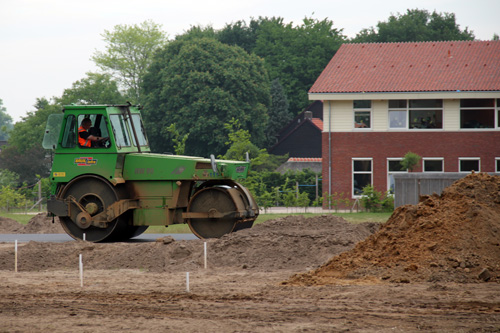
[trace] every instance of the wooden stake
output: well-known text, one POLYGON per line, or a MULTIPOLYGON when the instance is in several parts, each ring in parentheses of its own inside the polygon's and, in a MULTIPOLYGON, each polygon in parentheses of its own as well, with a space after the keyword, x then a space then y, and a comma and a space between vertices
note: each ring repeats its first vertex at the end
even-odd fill
POLYGON ((204 268, 207 269, 207 244, 208 243, 204 242, 204 268))
POLYGON ((15 243, 15 273, 19 272, 18 271, 18 242, 16 238, 15 243))
POLYGON ((80 280, 80 284, 83 289, 83 269, 82 254, 79 254, 79 264, 80 280))

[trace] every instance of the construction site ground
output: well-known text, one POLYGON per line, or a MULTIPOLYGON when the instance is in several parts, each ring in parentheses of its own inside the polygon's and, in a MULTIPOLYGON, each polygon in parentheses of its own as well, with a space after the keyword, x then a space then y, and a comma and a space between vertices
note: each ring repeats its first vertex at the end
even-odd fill
MULTIPOLYGON (((381 225, 370 223, 352 224, 328 214, 309 218, 298 216, 275 219, 218 239, 186 241, 175 241, 168 236, 154 242, 136 242, 99 244, 77 241, 58 243, 31 242, 18 244, 16 273, 14 243, 0 243, 0 332, 134 332, 155 331, 202 332, 500 332, 500 177, 474 173, 446 189, 441 196, 425 196, 418 205, 399 207, 387 222, 381 225), (79 270, 79 255, 83 258, 83 275, 79 270), (207 246, 207 268, 204 259, 204 242, 207 246), (189 291, 187 281, 189 271, 189 291)), ((44 215, 36 215, 26 227, 6 218, 0 218, 0 233, 59 232, 44 215)))

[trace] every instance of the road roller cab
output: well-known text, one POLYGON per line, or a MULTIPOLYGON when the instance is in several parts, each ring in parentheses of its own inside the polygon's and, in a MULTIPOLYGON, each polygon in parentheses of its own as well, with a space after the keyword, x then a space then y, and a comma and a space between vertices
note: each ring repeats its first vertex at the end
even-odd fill
POLYGON ((44 148, 55 150, 50 178, 52 185, 47 207, 50 214, 58 216, 64 229, 74 238, 97 242, 123 240, 139 235, 151 225, 166 226, 179 223, 187 223, 194 234, 201 238, 217 237, 244 228, 251 227, 258 214, 258 207, 249 191, 236 181, 247 177, 249 162, 217 160, 213 157, 205 158, 151 153, 139 108, 131 105, 107 105, 89 106, 74 105, 65 107, 62 114, 51 115, 48 120, 43 143, 44 148))

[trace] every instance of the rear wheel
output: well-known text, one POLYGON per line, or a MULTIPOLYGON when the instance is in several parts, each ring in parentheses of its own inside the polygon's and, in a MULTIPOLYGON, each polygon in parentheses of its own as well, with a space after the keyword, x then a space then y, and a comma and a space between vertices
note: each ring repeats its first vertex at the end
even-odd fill
POLYGON ((86 216, 94 216, 104 211, 115 202, 123 198, 119 190, 111 186, 110 184, 99 178, 94 176, 83 176, 73 181, 66 186, 62 194, 63 199, 67 199, 71 196, 86 210, 83 212, 74 204, 71 205, 70 216, 60 217, 61 224, 67 233, 75 239, 83 239, 85 233, 85 240, 93 242, 118 241, 128 239, 134 235, 140 228, 129 225, 130 213, 124 213, 114 220, 106 224, 104 228, 93 226, 86 216))

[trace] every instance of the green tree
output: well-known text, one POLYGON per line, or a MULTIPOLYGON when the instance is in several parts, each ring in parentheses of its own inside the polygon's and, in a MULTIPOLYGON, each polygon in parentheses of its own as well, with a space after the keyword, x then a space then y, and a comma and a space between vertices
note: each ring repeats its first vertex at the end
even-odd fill
POLYGON ((300 192, 297 199, 297 206, 302 207, 308 207, 311 201, 309 198, 308 193, 304 192, 300 192))
POLYGON ((0 191, 0 207, 8 209, 15 207, 24 207, 27 201, 24 195, 20 194, 20 193, 10 186, 1 186, 0 191))
POLYGON ((372 27, 364 29, 351 40, 353 42, 374 42, 378 43, 387 42, 407 42, 430 41, 467 40, 474 40, 474 33, 466 28, 462 31, 456 21, 455 14, 451 13, 438 13, 434 10, 431 14, 428 10, 414 9, 408 9, 405 14, 398 13, 397 15, 391 15, 387 21, 378 23, 376 28, 372 27))
POLYGON ((89 72, 86 77, 73 83, 71 88, 65 89, 61 97, 56 99, 57 103, 61 105, 68 105, 73 103, 82 105, 103 104, 124 104, 126 100, 119 91, 117 82, 112 80, 111 76, 108 74, 93 73, 89 72))
POLYGON ((150 141, 153 151, 171 151, 172 143, 165 140, 168 134, 165 129, 174 122, 181 133, 191 133, 186 143, 186 153, 199 156, 220 155, 226 151, 226 140, 228 131, 223 125, 233 118, 238 120, 243 128, 256 140, 255 144, 260 145, 264 142, 267 119, 267 110, 269 103, 269 80, 261 59, 254 55, 250 55, 239 47, 226 45, 209 38, 195 38, 184 40, 177 40, 170 43, 157 54, 144 81, 144 91, 148 92, 145 98, 145 110, 144 114, 148 127, 150 141))
POLYGON ((142 84, 143 77, 152 61, 155 51, 165 45, 167 40, 166 34, 161 30, 161 26, 149 20, 140 24, 130 25, 116 25, 113 31, 105 30, 102 36, 107 45, 104 52, 96 51, 92 57, 92 59, 101 70, 110 74, 125 88, 129 99, 133 103, 142 103, 140 88, 142 84))
POLYGON ((168 131, 171 135, 172 139, 172 141, 176 155, 180 155, 184 154, 186 142, 189 136, 189 133, 182 135, 181 134, 176 128, 176 127, 175 123, 170 125, 167 129, 168 131))
POLYGON ((216 32, 211 25, 205 27, 197 25, 198 26, 191 26, 187 31, 180 35, 177 35, 175 38, 176 41, 183 41, 203 38, 216 39, 217 32, 216 32))
POLYGON ((256 200, 260 208, 264 208, 265 213, 267 210, 267 208, 271 207, 275 204, 276 200, 276 196, 275 194, 276 192, 274 191, 270 193, 270 192, 265 191, 262 195, 258 196, 256 200))
POLYGON ((252 20, 247 25, 245 21, 239 21, 227 25, 216 34, 217 39, 226 44, 240 46, 250 53, 254 53, 265 60, 265 64, 271 80, 279 79, 283 87, 285 94, 289 99, 289 110, 292 117, 305 108, 308 104, 307 92, 336 51, 346 39, 341 30, 333 28, 333 22, 327 19, 321 20, 306 17, 300 24, 296 25, 292 23, 285 24, 282 17, 261 17, 252 20))
POLYGON ((14 186, 18 184, 19 180, 19 175, 9 170, 5 169, 0 169, 0 185, 3 186, 14 186))
POLYGON ((422 157, 417 154, 412 152, 407 152, 401 161, 402 170, 408 170, 413 171, 414 167, 417 166, 421 159, 421 158, 422 157))
POLYGON ((289 110, 289 105, 288 100, 283 88, 278 79, 274 79, 271 84, 271 105, 268 112, 269 116, 269 120, 266 132, 267 136, 268 143, 268 147, 270 147, 277 142, 277 136, 279 132, 287 123, 291 121, 293 117, 289 110))
POLYGON ((256 45, 253 52, 264 59, 271 80, 278 78, 283 86, 285 93, 289 100, 290 111, 293 117, 309 104, 307 92, 340 46, 346 40, 341 31, 333 27, 333 22, 327 19, 319 20, 305 17, 300 25, 294 27, 293 23, 285 24, 282 18, 261 18, 257 30, 257 36, 256 45))
POLYGON ((297 204, 296 192, 290 190, 286 192, 285 192, 283 196, 283 205, 286 207, 295 207, 297 204))
POLYGON ((6 109, 3 105, 3 101, 4 100, 0 99, 0 140, 6 140, 8 139, 10 130, 13 128, 13 123, 12 125, 13 120, 11 116, 7 114, 6 109))
POLYGON ((262 20, 251 20, 248 26, 245 21, 240 20, 234 23, 227 24, 224 28, 217 32, 216 36, 218 40, 225 44, 238 46, 244 48, 249 54, 255 49, 257 37, 257 31, 262 20))
POLYGON ((224 156, 221 156, 221 158, 232 160, 238 160, 242 161, 246 160, 246 153, 253 157, 257 157, 260 152, 257 146, 254 145, 251 141, 251 136, 248 130, 241 129, 240 123, 237 119, 233 118, 227 123, 223 126, 229 131, 228 138, 229 138, 226 143, 229 147, 224 156))
POLYGON ((41 145, 43 138, 47 119, 50 114, 61 112, 61 107, 50 103, 46 98, 39 98, 34 106, 36 110, 28 112, 26 116, 22 118, 22 121, 16 123, 11 131, 8 144, 2 151, 0 155, 2 167, 18 174, 21 182, 27 182, 30 184, 37 181, 37 174, 43 177, 47 177, 50 169, 50 161, 48 160, 46 152, 41 145))

